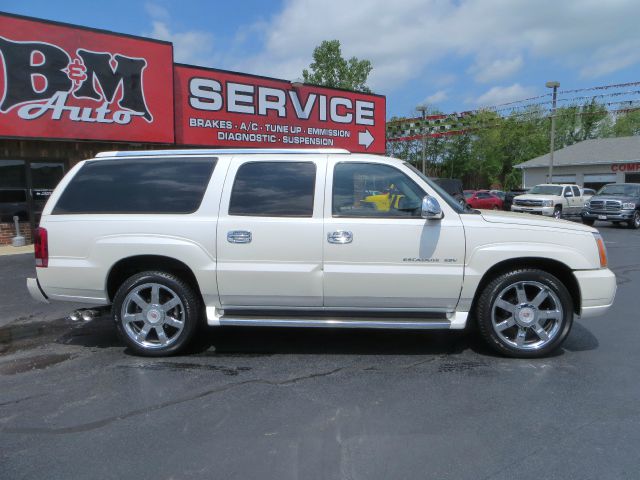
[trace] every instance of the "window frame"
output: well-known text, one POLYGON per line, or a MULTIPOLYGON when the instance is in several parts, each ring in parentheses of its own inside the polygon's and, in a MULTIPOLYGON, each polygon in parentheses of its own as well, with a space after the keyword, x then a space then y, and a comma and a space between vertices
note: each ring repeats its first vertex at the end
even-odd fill
POLYGON ((343 215, 335 214, 333 209, 334 205, 335 177, 337 166, 344 164, 367 165, 388 167, 398 172, 403 175, 412 183, 416 186, 418 190, 422 192, 422 198, 429 194, 418 183, 405 172, 393 165, 390 165, 386 163, 353 161, 342 161, 334 163, 331 174, 331 187, 329 209, 332 218, 343 219, 365 219, 396 220, 400 219, 407 220, 415 220, 417 219, 424 220, 421 215, 411 216, 377 216, 355 215, 343 215))
POLYGON ((289 160, 285 159, 266 159, 264 160, 250 160, 243 162, 235 169, 233 181, 229 190, 226 215, 230 217, 268 218, 285 218, 302 219, 313 218, 316 206, 316 199, 318 176, 318 162, 311 160, 307 160, 293 159, 289 160), (289 164, 296 163, 309 164, 313 165, 314 170, 311 208, 310 214, 300 215, 285 215, 232 213, 231 210, 234 190, 238 179, 238 175, 243 167, 252 164, 274 164, 272 163, 289 164))

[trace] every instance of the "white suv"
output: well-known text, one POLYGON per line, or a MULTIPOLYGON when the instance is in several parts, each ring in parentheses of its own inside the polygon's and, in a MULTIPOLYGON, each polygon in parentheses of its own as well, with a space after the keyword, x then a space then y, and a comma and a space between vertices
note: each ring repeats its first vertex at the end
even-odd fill
POLYGON ((124 340, 133 351, 145 355, 168 355, 183 350, 204 320, 210 325, 326 327, 409 329, 463 329, 472 320, 491 347, 506 355, 524 357, 542 356, 559 347, 568 334, 575 314, 584 317, 604 313, 612 304, 616 289, 615 275, 607 268, 606 248, 596 230, 580 224, 518 214, 465 209, 408 163, 395 159, 340 150, 180 150, 168 151, 108 152, 77 164, 58 185, 46 205, 36 237, 37 279, 28 279, 29 290, 35 298, 112 305, 112 316, 124 340))

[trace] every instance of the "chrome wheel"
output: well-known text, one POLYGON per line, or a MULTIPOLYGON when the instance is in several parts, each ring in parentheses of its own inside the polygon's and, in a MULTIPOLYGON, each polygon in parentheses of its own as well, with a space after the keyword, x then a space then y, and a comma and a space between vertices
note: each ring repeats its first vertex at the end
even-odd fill
POLYGON ((560 300, 557 294, 547 286, 541 283, 533 281, 519 281, 504 288, 497 296, 491 308, 491 319, 493 330, 504 343, 519 350, 533 351, 541 349, 553 341, 560 334, 564 311, 560 300))
POLYGON ((556 207, 556 209, 554 209, 553 216, 556 219, 561 219, 562 215, 562 209, 561 207, 559 208, 556 207))
POLYGON ((636 229, 640 228, 640 211, 635 211, 632 221, 632 227, 636 229))
POLYGON ((124 332, 135 344, 147 349, 164 348, 174 343, 184 329, 185 323, 185 308, 180 298, 170 287, 157 283, 146 283, 135 287, 128 292, 122 304, 121 313, 121 321, 124 332))

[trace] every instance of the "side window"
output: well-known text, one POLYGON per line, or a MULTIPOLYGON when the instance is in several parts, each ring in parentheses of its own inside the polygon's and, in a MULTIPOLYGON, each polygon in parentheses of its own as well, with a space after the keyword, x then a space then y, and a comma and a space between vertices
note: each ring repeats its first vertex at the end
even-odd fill
POLYGON ((87 162, 77 173, 63 192, 53 210, 52 214, 139 214, 143 213, 160 214, 183 214, 195 212, 200 206, 217 159, 200 157, 188 158, 157 158, 98 160, 87 162))
POLYGON ((425 194, 411 179, 399 170, 391 166, 379 164, 343 162, 335 166, 333 175, 332 214, 338 217, 420 217, 421 202, 425 194))
POLYGON ((314 194, 316 173, 316 165, 311 162, 249 162, 241 165, 236 174, 231 194, 229 209, 229 215, 242 216, 304 217, 311 217, 313 213, 314 194))
POLYGON ((491 198, 491 195, 485 192, 479 192, 477 195, 478 198, 482 199, 486 199, 491 198))
POLYGON ((580 192, 577 186, 572 186, 573 193, 575 197, 579 197, 580 196, 580 192))
POLYGON ((567 194, 571 194, 572 192, 571 193, 571 188, 569 187, 564 187, 563 192, 563 196, 567 197, 567 194))

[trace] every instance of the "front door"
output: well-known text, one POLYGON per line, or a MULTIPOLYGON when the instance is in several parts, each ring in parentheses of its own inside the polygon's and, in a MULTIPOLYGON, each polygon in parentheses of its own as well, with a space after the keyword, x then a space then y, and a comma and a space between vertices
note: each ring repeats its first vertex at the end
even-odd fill
POLYGON ((420 217, 421 200, 426 193, 433 194, 429 186, 415 173, 408 170, 402 171, 396 166, 382 163, 347 162, 329 160, 325 197, 324 274, 324 306, 335 309, 354 307, 364 309, 406 309, 451 311, 455 309, 460 295, 464 271, 465 239, 463 226, 458 214, 449 205, 443 205, 445 216, 440 220, 426 220, 420 217))
POLYGON ((323 191, 321 187, 325 175, 326 155, 305 155, 297 160, 288 155, 257 155, 232 159, 224 186, 217 230, 217 275, 222 308, 243 307, 322 307, 322 223, 323 191))

